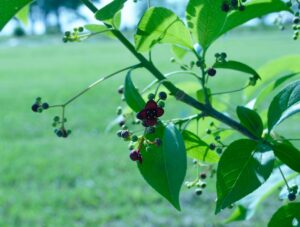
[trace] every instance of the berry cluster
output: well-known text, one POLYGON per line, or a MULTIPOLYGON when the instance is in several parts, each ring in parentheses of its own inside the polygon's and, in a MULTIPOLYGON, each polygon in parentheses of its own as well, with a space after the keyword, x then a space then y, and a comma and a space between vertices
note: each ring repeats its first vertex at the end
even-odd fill
POLYGON ((42 110, 47 110, 49 108, 49 104, 45 102, 43 103, 42 104, 42 99, 39 97, 37 97, 35 102, 31 107, 32 111, 35 112, 41 113, 44 111, 42 110))
MULTIPOLYGON (((129 129, 128 119, 132 117, 132 115, 125 114, 121 106, 118 107, 116 111, 119 120, 118 123, 121 128, 117 133, 117 136, 121 138, 125 141, 129 142, 128 149, 129 147, 130 152, 129 156, 132 161, 137 161, 142 165, 143 159, 141 152, 142 148, 147 152, 153 151, 153 146, 157 147, 161 146, 162 142, 160 138, 156 138, 151 141, 145 137, 150 134, 155 134, 156 130, 156 126, 158 122, 158 118, 162 116, 164 113, 165 100, 167 99, 167 94, 164 92, 160 92, 158 95, 158 100, 155 100, 156 95, 152 93, 148 95, 148 101, 143 109, 137 114, 135 118, 132 122, 133 125, 136 125, 142 122, 142 124, 145 128, 144 130, 144 134, 140 136, 135 135, 134 131, 130 130, 129 129)), ((120 86, 117 91, 122 97, 122 101, 124 98, 124 87, 120 86)))
MULTIPOLYGON (((203 194, 203 190, 207 187, 207 183, 205 181, 207 177, 207 175, 204 171, 203 173, 200 173, 194 181, 190 182, 189 181, 185 182, 186 187, 189 189, 195 187, 195 193, 198 197, 199 196, 203 194)), ((194 159, 194 164, 196 165, 199 163, 195 160, 194 159)))
POLYGON ((222 4, 221 9, 222 11, 227 13, 228 12, 234 10, 244 11, 245 10, 245 6, 246 5, 242 4, 246 2, 246 0, 225 0, 222 4))
POLYGON ((299 12, 297 12, 294 19, 293 20, 293 25, 292 27, 294 31, 293 39, 296 40, 299 38, 300 28, 300 21, 299 12))
POLYGON ((77 27, 79 28, 75 28, 74 27, 73 32, 69 31, 66 31, 63 38, 63 42, 65 43, 69 42, 73 42, 80 41, 82 37, 80 35, 84 30, 84 28, 82 27, 77 27))
POLYGON ((206 132, 207 135, 211 135, 214 136, 215 143, 210 143, 209 145, 209 149, 213 151, 215 151, 219 154, 222 154, 224 148, 226 147, 221 140, 221 138, 219 134, 222 130, 221 128, 216 127, 214 123, 212 122, 211 121, 210 126, 212 128, 207 129, 206 132))
POLYGON ((53 120, 52 126, 54 127, 58 127, 54 130, 54 133, 59 137, 66 138, 71 134, 71 130, 66 130, 64 126, 64 123, 68 122, 66 118, 62 119, 61 120, 59 116, 55 116, 53 120))
POLYGON ((217 53, 215 54, 216 62, 220 62, 221 63, 226 62, 227 54, 224 52, 220 53, 217 53))

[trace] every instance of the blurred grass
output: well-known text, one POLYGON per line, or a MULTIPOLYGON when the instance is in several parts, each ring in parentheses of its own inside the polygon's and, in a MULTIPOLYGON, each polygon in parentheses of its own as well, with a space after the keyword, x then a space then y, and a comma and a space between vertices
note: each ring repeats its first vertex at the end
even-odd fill
MULTIPOLYGON (((64 45, 56 41, 59 37, 39 41, 29 39, 21 40, 16 47, 10 47, 11 41, 2 39, 0 45, 0 218, 0 226, 173 226, 223 226, 219 223, 227 215, 213 216, 215 195, 212 191, 215 181, 209 180, 209 190, 200 197, 196 197, 192 190, 184 190, 181 198, 183 211, 179 213, 147 185, 139 174, 135 166, 128 158, 127 144, 118 140, 114 132, 104 133, 105 128, 115 116, 115 110, 121 99, 115 91, 122 82, 124 75, 120 75, 109 81, 104 82, 102 86, 94 89, 71 105, 67 110, 68 121, 67 126, 73 130, 72 136, 66 140, 56 138, 51 127, 52 118, 59 113, 55 109, 43 114, 35 114, 30 111, 30 106, 38 95, 51 104, 61 103, 98 78, 136 62, 124 47, 113 41, 92 40, 94 42, 64 45)), ((298 54, 300 50, 299 43, 291 40, 291 34, 274 32, 256 34, 244 32, 239 34, 229 35, 217 42, 209 53, 211 61, 215 52, 226 51, 231 59, 239 60, 255 67, 260 66, 272 59, 289 54, 298 54)), ((247 77, 239 77, 226 73, 215 78, 211 86, 216 90, 229 90, 247 81, 247 77)), ((178 66, 168 63, 172 53, 164 46, 154 49, 154 62, 164 71, 177 70, 178 66)), ((269 217, 276 209, 275 202, 268 201, 265 205, 264 212, 259 212, 254 220, 243 223, 244 226, 265 226, 269 217)), ((140 87, 152 78, 148 73, 140 70, 133 76, 140 87)), ((192 110, 182 109, 183 105, 171 105, 169 110, 176 116, 188 115, 192 110)), ((239 104, 240 96, 236 95, 230 104, 239 104)), ((230 226, 240 226, 240 224, 233 224, 230 226)))

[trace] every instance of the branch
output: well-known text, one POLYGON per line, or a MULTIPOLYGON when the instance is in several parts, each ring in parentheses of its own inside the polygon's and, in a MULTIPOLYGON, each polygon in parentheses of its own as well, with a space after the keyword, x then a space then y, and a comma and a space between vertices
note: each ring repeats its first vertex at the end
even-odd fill
MULTIPOLYGON (((117 30, 113 30, 111 31, 118 40, 137 58, 145 69, 146 69, 159 80, 164 82, 161 83, 170 91, 171 95, 175 96, 176 99, 193 107, 201 111, 207 115, 212 117, 220 121, 243 134, 249 138, 255 140, 261 139, 254 135, 246 128, 236 121, 219 112, 209 105, 205 105, 201 103, 178 88, 172 83, 166 80, 166 77, 155 67, 153 63, 149 61, 141 54, 137 52, 135 48, 121 32, 117 30)), ((88 0, 81 0, 94 14, 98 11, 96 7, 88 0)), ((109 28, 111 25, 104 24, 109 28)))

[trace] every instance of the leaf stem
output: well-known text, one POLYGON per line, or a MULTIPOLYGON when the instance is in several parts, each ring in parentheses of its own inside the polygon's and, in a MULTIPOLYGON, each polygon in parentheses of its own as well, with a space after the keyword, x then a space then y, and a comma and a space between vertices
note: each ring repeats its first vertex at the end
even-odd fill
POLYGON ((228 94, 238 92, 243 90, 247 88, 248 87, 250 86, 248 85, 245 86, 239 89, 228 91, 213 93, 212 92, 211 96, 220 95, 224 94, 228 94))
POLYGON ((289 192, 290 190, 290 188, 286 179, 281 168, 280 169, 280 165, 278 168, 283 179, 288 189, 289 192))

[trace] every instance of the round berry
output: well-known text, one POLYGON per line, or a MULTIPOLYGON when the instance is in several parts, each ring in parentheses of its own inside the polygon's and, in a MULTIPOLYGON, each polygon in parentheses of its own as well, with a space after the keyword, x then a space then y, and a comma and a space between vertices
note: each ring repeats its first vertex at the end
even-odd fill
POLYGON ((59 116, 55 116, 53 120, 54 122, 58 122, 60 119, 60 117, 59 116))
POLYGON ((36 104, 33 104, 31 108, 33 112, 38 112, 39 105, 35 103, 36 104))
POLYGON ((68 41, 68 38, 67 37, 63 37, 62 41, 65 43, 69 42, 68 41))
POLYGON ((138 141, 138 136, 134 135, 131 137, 131 141, 134 142, 138 141))
POLYGON ((219 154, 221 154, 223 152, 222 148, 217 148, 216 152, 219 154))
POLYGON ((195 159, 193 159, 193 163, 194 165, 198 164, 198 161, 195 159))
POLYGON ((201 65, 201 61, 197 60, 199 61, 196 61, 196 65, 197 67, 201 67, 202 63, 201 65))
POLYGON ((146 152, 151 152, 151 150, 152 150, 150 146, 146 147, 145 151, 146 149, 146 152))
POLYGON ((215 136, 215 140, 218 141, 222 138, 218 135, 219 136, 215 136))
POLYGON ((159 107, 164 108, 165 106, 165 102, 163 101, 159 101, 158 104, 159 107))
POLYGON ((196 189, 195 192, 197 196, 198 194, 198 196, 202 195, 202 190, 200 189, 196 189))
POLYGON ((83 27, 79 27, 78 30, 79 32, 83 32, 84 30, 84 28, 83 27))
POLYGON ((223 52, 219 55, 221 55, 221 58, 226 59, 227 58, 227 54, 224 52, 223 52))
POLYGON ((295 201, 296 199, 296 194, 294 193, 289 193, 288 196, 288 200, 291 201, 295 201))
POLYGON ((205 187, 206 189, 207 184, 204 182, 199 186, 204 189, 205 187))
POLYGON ((230 7, 227 3, 224 2, 221 7, 221 9, 222 11, 227 13, 228 11, 229 13, 230 7))
POLYGON ((216 70, 213 68, 209 68, 207 71, 208 75, 211 76, 215 76, 216 74, 216 70))
POLYGON ((298 17, 297 17, 293 19, 293 23, 296 24, 300 23, 300 18, 298 17))
POLYGON ((152 93, 151 92, 148 96, 149 101, 150 100, 153 100, 155 97, 156 96, 152 93))
POLYGON ((39 106, 37 109, 38 114, 39 113, 42 113, 43 112, 43 108, 39 106))
POLYGON ((66 37, 68 37, 72 34, 71 33, 70 31, 66 31, 65 34, 66 37))
POLYGON ((122 84, 118 89, 118 93, 121 94, 125 93, 124 92, 124 86, 122 84))
POLYGON ((37 103, 40 103, 42 99, 41 97, 37 97, 36 100, 37 103))
POLYGON ((139 160, 139 152, 135 150, 133 151, 131 151, 129 157, 130 155, 130 159, 133 161, 135 161, 139 160))
POLYGON ((121 127, 124 126, 126 122, 124 121, 126 120, 121 120, 119 123, 120 128, 121 127))
POLYGON ((43 103, 42 106, 43 109, 45 110, 49 108, 49 104, 47 103, 43 103))
POLYGON ((209 129, 207 129, 206 132, 206 134, 211 134, 213 132, 209 129))
POLYGON ((205 173, 201 173, 200 176, 201 179, 203 180, 207 178, 207 174, 205 173))
POLYGON ((122 137, 122 130, 118 130, 120 131, 117 131, 117 135, 118 137, 122 137))
POLYGON ((58 137, 62 137, 63 135, 63 133, 61 129, 60 129, 56 131, 56 134, 58 137))
POLYGON ((125 139, 129 138, 130 134, 128 130, 123 130, 121 134, 121 137, 125 139))
POLYGON ((166 92, 160 92, 159 94, 159 98, 162 100, 166 100, 167 99, 167 95, 166 92))
POLYGON ((209 146, 210 151, 211 150, 215 150, 216 149, 216 145, 213 143, 212 142, 209 146))

